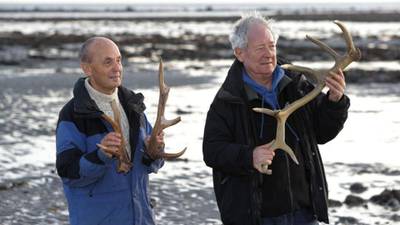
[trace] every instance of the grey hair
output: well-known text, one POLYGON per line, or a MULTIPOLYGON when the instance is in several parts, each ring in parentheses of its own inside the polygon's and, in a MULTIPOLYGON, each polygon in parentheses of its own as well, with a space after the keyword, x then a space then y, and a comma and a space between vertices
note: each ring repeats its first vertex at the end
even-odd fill
POLYGON ((232 49, 234 50, 237 48, 242 48, 242 49, 246 48, 248 43, 248 39, 247 34, 252 25, 256 24, 260 24, 265 25, 266 28, 271 32, 275 42, 276 43, 278 39, 278 35, 274 30, 272 27, 272 23, 275 21, 271 19, 265 19, 259 12, 255 11, 254 12, 243 14, 241 18, 234 24, 233 29, 229 37, 232 49))
POLYGON ((79 58, 81 63, 90 63, 92 59, 91 60, 90 49, 91 45, 101 38, 102 37, 92 37, 85 41, 82 45, 79 52, 79 58))

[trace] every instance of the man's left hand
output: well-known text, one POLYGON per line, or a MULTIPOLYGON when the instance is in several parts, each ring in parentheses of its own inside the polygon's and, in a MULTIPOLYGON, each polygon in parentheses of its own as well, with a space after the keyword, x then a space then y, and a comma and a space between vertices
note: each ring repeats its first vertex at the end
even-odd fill
POLYGON ((329 95, 328 97, 330 101, 337 102, 341 99, 344 94, 345 86, 346 88, 345 78, 343 73, 342 70, 339 69, 336 73, 334 72, 330 72, 330 76, 327 77, 325 82, 327 87, 329 88, 329 95))
MULTIPOLYGON (((161 150, 163 149, 165 145, 164 140, 164 132, 162 131, 161 133, 156 136, 157 149, 161 150)), ((145 144, 146 148, 148 148, 150 139, 150 136, 147 136, 145 140, 145 144)))

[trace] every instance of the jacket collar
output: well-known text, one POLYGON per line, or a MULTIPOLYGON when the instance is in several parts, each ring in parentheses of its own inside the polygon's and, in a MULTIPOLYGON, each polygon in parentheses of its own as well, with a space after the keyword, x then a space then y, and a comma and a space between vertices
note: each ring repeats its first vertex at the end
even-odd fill
MULTIPOLYGON (((73 93, 75 101, 74 102, 74 112, 79 115, 89 117, 97 117, 104 113, 100 111, 94 100, 91 99, 89 94, 85 86, 85 81, 86 77, 81 77, 83 78, 79 78, 74 87, 73 93)), ((132 110, 140 114, 145 110, 145 106, 143 102, 144 96, 140 93, 136 94, 132 91, 122 86, 118 87, 118 96, 123 107, 126 112, 128 112, 132 110)))
MULTIPOLYGON (((221 88, 217 94, 217 98, 227 101, 232 103, 243 104, 245 99, 250 100, 259 99, 258 94, 247 85, 244 82, 242 78, 242 72, 244 68, 243 64, 239 60, 235 59, 228 72, 228 74, 221 88)), ((285 74, 279 83, 277 88, 278 94, 293 80, 285 74)))
MULTIPOLYGON (((249 101, 257 99, 261 99, 259 95, 248 85, 247 86, 246 83, 244 88, 247 96, 247 98, 249 101)), ((291 81, 292 83, 292 78, 286 75, 284 75, 281 80, 277 88, 277 93, 281 93, 285 86, 286 87, 291 81)))

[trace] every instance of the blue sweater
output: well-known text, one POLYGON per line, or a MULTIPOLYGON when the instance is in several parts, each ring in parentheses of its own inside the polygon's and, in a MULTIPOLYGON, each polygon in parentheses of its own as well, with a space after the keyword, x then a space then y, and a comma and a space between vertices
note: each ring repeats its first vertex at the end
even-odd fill
MULTIPOLYGON (((272 76, 272 85, 271 90, 269 90, 265 87, 259 84, 251 78, 250 77, 245 69, 243 69, 242 75, 244 83, 247 85, 262 97, 262 106, 260 107, 264 108, 264 103, 266 103, 270 105, 273 110, 280 109, 280 107, 278 99, 278 85, 284 75, 284 70, 278 65, 277 65, 274 70, 272 76)), ((261 128, 259 136, 261 138, 263 137, 264 129, 264 113, 261 117, 261 124, 260 126, 261 128)))
POLYGON ((277 97, 278 95, 278 90, 277 88, 280 81, 283 77, 284 75, 284 71, 278 64, 272 74, 272 88, 273 89, 269 90, 265 87, 259 84, 251 78, 250 77, 245 69, 243 69, 243 79, 244 83, 248 85, 256 92, 262 96, 263 102, 264 103, 265 102, 269 104, 272 108, 273 109, 280 109, 277 97))

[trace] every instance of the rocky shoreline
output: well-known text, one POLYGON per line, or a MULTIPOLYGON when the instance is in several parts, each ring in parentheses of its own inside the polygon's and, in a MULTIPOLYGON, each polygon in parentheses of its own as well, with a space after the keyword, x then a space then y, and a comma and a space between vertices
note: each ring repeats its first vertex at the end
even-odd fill
MULTIPOLYGON (((134 18, 124 16, 113 15, 119 12, 92 13, 102 17, 90 18, 82 17, 80 12, 73 12, 69 17, 67 12, 52 12, 44 18, 35 17, 35 13, 39 15, 49 12, 30 12, 27 20, 4 16, 13 12, 0 12, 0 20, 10 24, 33 23, 37 26, 43 21, 50 30, 46 31, 38 28, 36 32, 25 32, 22 28, 11 31, 0 31, 0 66, 30 67, 34 65, 43 64, 53 65, 61 62, 61 66, 76 61, 80 45, 86 40, 95 34, 86 31, 84 26, 78 20, 93 26, 105 26, 105 34, 119 44, 123 58, 127 61, 144 58, 154 62, 161 56, 165 61, 178 60, 198 60, 205 61, 210 60, 233 59, 233 54, 229 43, 227 34, 215 33, 198 33, 187 27, 180 31, 181 26, 186 22, 193 22, 192 26, 201 25, 205 23, 216 24, 222 22, 226 24, 238 18, 228 15, 208 16, 194 16, 188 13, 189 16, 170 17, 156 16, 152 17, 140 15, 134 18), (150 23, 163 29, 165 23, 165 31, 156 34, 146 30, 150 23), (137 24, 131 29, 121 29, 122 24, 137 24), (142 34, 135 32, 135 28, 145 30, 142 34), (74 29, 60 29, 59 26, 74 27, 74 29), (120 32, 111 31, 113 26, 117 26, 120 32), (62 21, 58 21, 57 17, 58 13, 62 14, 62 21), (177 35, 173 35, 174 31, 179 31, 177 35)), ((384 36, 373 32, 367 36, 361 33, 353 33, 354 44, 361 49, 362 55, 361 62, 367 64, 375 61, 386 62, 395 62, 400 60, 400 35, 394 31, 384 36)), ((378 11, 332 11, 314 12, 310 11, 302 12, 296 11, 286 12, 278 11, 273 15, 277 21, 316 21, 337 19, 362 22, 373 21, 377 22, 400 21, 400 13, 393 11, 382 12, 378 11)), ((280 36, 278 44, 278 54, 291 61, 317 62, 322 61, 333 61, 329 55, 323 52, 309 41, 301 37, 291 37, 280 36)), ((348 72, 350 82, 399 82, 400 76, 397 69, 383 68, 367 71, 357 68, 348 72)), ((343 39, 336 34, 332 37, 320 39, 342 54, 345 50, 345 44, 343 39)), ((16 15, 26 12, 15 12, 16 15)), ((303 29, 313 29, 312 26, 303 29)))
MULTIPOLYGON (((197 59, 201 60, 214 59, 223 59, 232 58, 232 52, 227 35, 216 36, 212 35, 203 35, 188 33, 178 37, 168 37, 157 34, 151 35, 136 35, 129 33, 124 33, 109 37, 114 40, 121 46, 121 50, 125 57, 150 57, 155 54, 161 55, 166 59, 170 60, 175 59, 197 59)), ((0 55, 0 65, 14 64, 29 59, 41 59, 46 60, 75 58, 79 45, 93 35, 46 33, 23 34, 19 32, 14 32, 10 33, 0 33, 0 48, 5 52, 0 55)), ((354 36, 355 45, 359 47, 362 52, 362 61, 387 60, 400 60, 400 34, 383 43, 379 39, 379 37, 368 37, 367 39, 354 36)), ((292 40, 281 36, 278 43, 279 54, 284 56, 290 60, 314 61, 327 60, 332 60, 328 54, 322 54, 321 50, 306 40, 292 40)), ((335 50, 341 52, 345 51, 345 44, 343 40, 328 40, 320 39, 329 45, 334 46, 335 50)))
MULTIPOLYGON (((151 61, 156 61, 160 55, 165 61, 178 60, 210 60, 233 59, 233 55, 229 45, 227 36, 197 35, 188 33, 180 37, 168 37, 157 35, 136 36, 131 34, 122 34, 112 37, 121 47, 121 53, 126 61, 137 58, 146 58, 151 61)), ((0 36, 0 65, 7 66, 29 67, 33 65, 43 64, 52 65, 56 64, 60 66, 69 62, 76 62, 77 56, 81 43, 85 41, 90 36, 69 34, 70 35, 56 34, 33 34, 29 35, 16 32, 12 33, 2 33, 0 36)), ((304 61, 308 62, 315 61, 333 61, 328 54, 322 53, 320 49, 311 45, 308 40, 289 40, 283 37, 279 39, 278 54, 285 57, 290 61, 304 61)), ((376 61, 396 61, 400 60, 400 36, 398 37, 392 37, 391 42, 386 44, 391 48, 383 48, 378 45, 371 46, 371 43, 379 42, 378 38, 371 37, 367 40, 363 40, 355 36, 355 43, 361 49, 362 55, 362 62, 366 63, 376 61)), ((347 72, 349 82, 353 83, 374 82, 400 82, 400 73, 396 70, 381 68, 378 70, 370 70, 354 69, 347 72)), ((331 46, 339 46, 334 48, 339 52, 345 52, 344 43, 337 43, 333 40, 324 40, 331 46)))

